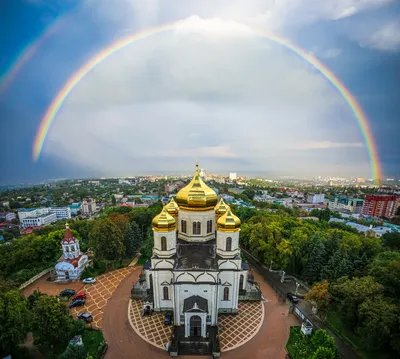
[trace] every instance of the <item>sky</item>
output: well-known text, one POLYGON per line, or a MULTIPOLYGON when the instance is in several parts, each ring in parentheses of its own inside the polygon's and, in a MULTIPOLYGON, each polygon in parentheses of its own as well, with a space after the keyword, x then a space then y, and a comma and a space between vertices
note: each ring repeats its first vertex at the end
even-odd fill
POLYGON ((324 76, 294 52, 258 33, 272 33, 290 41, 325 64, 355 97, 367 116, 384 177, 400 177, 400 2, 388 0, 245 0, 196 1, 188 0, 0 0, 0 128, 3 152, 0 183, 33 182, 46 179, 172 173, 191 173, 196 160, 208 171, 216 173, 279 175, 372 177, 371 164, 363 135, 349 104, 324 76), (132 43, 109 56, 87 73, 72 90, 57 113, 48 133, 38 162, 33 161, 32 148, 39 126, 49 106, 68 80, 97 53, 122 38, 171 23, 177 23, 169 30, 155 33, 132 43))

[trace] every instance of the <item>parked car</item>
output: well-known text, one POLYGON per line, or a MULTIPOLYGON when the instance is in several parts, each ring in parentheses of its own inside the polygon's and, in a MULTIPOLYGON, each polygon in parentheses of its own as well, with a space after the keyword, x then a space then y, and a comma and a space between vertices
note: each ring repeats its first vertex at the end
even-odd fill
POLYGON ((169 311, 167 312, 166 313, 164 317, 164 324, 167 325, 171 325, 173 321, 173 313, 169 311))
POLYGON ((89 323, 93 321, 93 318, 91 314, 87 312, 82 312, 77 315, 77 318, 83 320, 87 323, 89 323))
POLYGON ((94 284, 96 281, 96 279, 91 277, 89 278, 84 279, 81 281, 85 284, 94 284))
POLYGON ((62 291, 59 294, 59 296, 64 297, 70 297, 74 295, 75 294, 75 290, 71 289, 66 289, 62 291))
POLYGON ((78 299, 86 299, 86 293, 84 292, 79 292, 70 300, 74 301, 78 299))
POLYGON ((287 293, 286 297, 287 295, 287 297, 291 302, 295 304, 299 302, 299 300, 297 296, 289 292, 290 293, 287 293))
POLYGON ((86 302, 85 299, 81 298, 79 298, 70 302, 69 307, 70 308, 78 306, 83 306, 85 303, 86 302))

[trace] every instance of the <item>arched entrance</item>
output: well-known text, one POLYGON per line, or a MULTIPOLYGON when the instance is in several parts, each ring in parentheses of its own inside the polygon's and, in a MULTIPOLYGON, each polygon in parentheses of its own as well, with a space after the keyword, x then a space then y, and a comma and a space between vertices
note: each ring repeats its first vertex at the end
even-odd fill
POLYGON ((191 316, 190 321, 190 336, 192 337, 196 337, 201 336, 201 326, 202 322, 200 317, 196 315, 195 316, 191 316))
POLYGON ((240 275, 239 289, 241 290, 245 289, 243 287, 244 277, 243 275, 240 275))

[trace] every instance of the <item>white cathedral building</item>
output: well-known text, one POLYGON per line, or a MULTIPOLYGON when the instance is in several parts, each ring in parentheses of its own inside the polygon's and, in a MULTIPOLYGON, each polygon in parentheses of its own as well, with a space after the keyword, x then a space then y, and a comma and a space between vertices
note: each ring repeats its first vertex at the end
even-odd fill
POLYGON ((142 280, 137 283, 132 292, 133 298, 138 298, 140 293, 146 291, 148 301, 145 305, 151 306, 156 311, 172 311, 174 318, 174 329, 172 342, 169 351, 171 355, 186 354, 213 354, 218 356, 218 313, 238 313, 239 298, 261 300, 261 293, 258 286, 249 276, 249 265, 241 260, 239 244, 240 222, 239 218, 233 214, 230 208, 222 199, 218 202, 217 194, 202 181, 197 164, 196 171, 190 183, 179 191, 176 197, 176 203, 173 198, 152 221, 154 236, 154 246, 151 261, 145 264, 142 280), (198 352, 193 352, 193 348, 199 348, 198 352), (201 349, 208 348, 211 352, 201 349), (191 352, 185 350, 191 347, 191 352))

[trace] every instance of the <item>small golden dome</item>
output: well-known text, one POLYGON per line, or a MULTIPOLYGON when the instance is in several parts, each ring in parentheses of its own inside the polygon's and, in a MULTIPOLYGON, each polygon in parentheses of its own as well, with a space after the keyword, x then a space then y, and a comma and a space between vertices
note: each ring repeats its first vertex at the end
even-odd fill
POLYGON ((176 201, 180 208, 187 210, 196 211, 201 211, 212 210, 216 206, 218 199, 217 195, 214 190, 213 190, 204 183, 199 174, 198 165, 196 163, 196 169, 193 177, 190 183, 179 191, 176 197, 176 201))
POLYGON ((218 219, 217 224, 217 230, 224 232, 236 232, 240 230, 240 226, 241 222, 239 218, 231 212, 231 208, 230 210, 229 206, 225 214, 218 219))
POLYGON ((230 207, 224 202, 224 201, 222 197, 218 203, 215 208, 215 212, 218 218, 225 214, 230 207))
POLYGON ((165 207, 164 207, 160 214, 154 217, 152 221, 152 225, 154 230, 160 232, 168 232, 176 230, 176 222, 175 218, 171 216, 168 212, 165 207))
POLYGON ((166 210, 167 210, 169 214, 175 218, 178 216, 179 207, 175 201, 173 197, 172 197, 170 201, 166 206, 166 210))

